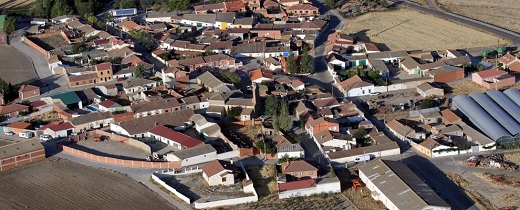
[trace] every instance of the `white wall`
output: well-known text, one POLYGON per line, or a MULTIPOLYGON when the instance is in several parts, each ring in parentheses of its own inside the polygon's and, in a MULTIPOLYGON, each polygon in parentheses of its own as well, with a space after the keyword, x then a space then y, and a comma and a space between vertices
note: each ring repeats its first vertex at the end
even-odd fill
POLYGON ((323 143, 324 146, 336 147, 346 149, 350 149, 348 145, 349 145, 349 142, 346 140, 333 139, 329 141, 323 143))
MULTIPOLYGON (((340 181, 336 176, 337 182, 331 182, 322 184, 318 183, 317 186, 317 191, 320 193, 340 193, 341 191, 341 183, 340 181)), ((333 178, 329 178, 327 179, 331 179, 333 178)))
POLYGON ((161 186, 165 188, 169 191, 188 204, 192 203, 191 202, 190 199, 179 192, 167 184, 158 177, 156 173, 152 173, 152 174, 151 178, 156 182, 160 184, 161 186))
POLYGON ((376 90, 375 92, 375 87, 373 85, 371 86, 356 88, 352 89, 348 91, 347 97, 353 97, 366 95, 370 95, 370 93, 378 92, 376 90))
POLYGON ((312 187, 310 188, 298 189, 285 191, 279 192, 279 199, 283 199, 287 198, 296 197, 311 196, 309 195, 317 194, 318 192, 316 187, 312 187))
POLYGON ((232 151, 231 151, 224 153, 217 154, 217 159, 222 160, 230 159, 235 157, 239 157, 239 152, 238 150, 234 150, 232 151))
POLYGON ((170 154, 167 154, 166 157, 168 161, 182 161, 181 164, 182 167, 187 166, 194 165, 211 161, 217 159, 217 155, 216 152, 212 152, 206 154, 180 160, 179 158, 174 155, 170 154))
POLYGON ((247 203, 254 202, 258 201, 258 197, 255 192, 254 195, 246 197, 235 198, 231 199, 222 200, 214 201, 210 201, 201 203, 195 202, 194 204, 196 209, 212 208, 222 206, 226 206, 242 204, 247 203))
POLYGON ((293 152, 278 152, 278 158, 281 158, 287 155, 290 158, 303 158, 304 156, 304 151, 295 151, 293 152))
MULTIPOLYGON (((397 146, 396 148, 388 150, 383 150, 380 152, 378 151, 370 153, 365 153, 372 156, 379 157, 381 156, 382 157, 395 155, 399 155, 400 153, 400 148, 397 146)), ((355 158, 359 156, 360 155, 356 155, 352 156, 344 157, 336 159, 331 159, 330 161, 337 163, 341 163, 352 162, 356 159, 355 158)))
MULTIPOLYGON (((228 172, 225 170, 222 171, 209 177, 205 176, 205 178, 210 186, 225 185, 225 186, 232 185, 235 183, 234 176, 232 173, 229 173, 224 176, 225 177, 221 176, 223 174, 228 172), (221 179, 226 178, 225 182, 221 179)), ((204 173, 203 173, 204 175, 206 174, 204 173)))

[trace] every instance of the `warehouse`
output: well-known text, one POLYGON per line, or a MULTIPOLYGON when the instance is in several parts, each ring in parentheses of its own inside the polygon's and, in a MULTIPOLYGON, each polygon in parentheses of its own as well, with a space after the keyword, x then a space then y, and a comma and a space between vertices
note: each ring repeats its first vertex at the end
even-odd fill
POLYGON ((503 92, 497 91, 488 91, 485 93, 471 93, 469 96, 465 95, 460 95, 456 96, 452 99, 454 107, 464 114, 468 120, 482 132, 500 145, 520 144, 520 91, 511 88, 503 92))
POLYGON ((32 140, 28 140, 0 147, 0 159, 1 163, 0 167, 0 171, 4 171, 31 163, 43 160, 45 159, 45 151, 43 146, 37 138, 32 140))

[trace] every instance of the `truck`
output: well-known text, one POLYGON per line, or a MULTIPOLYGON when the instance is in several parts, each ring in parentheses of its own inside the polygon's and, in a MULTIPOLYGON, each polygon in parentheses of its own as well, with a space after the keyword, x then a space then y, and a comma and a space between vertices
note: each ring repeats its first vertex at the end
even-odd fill
POLYGON ((354 162, 359 163, 357 162, 362 162, 371 160, 371 156, 367 154, 363 155, 361 155, 355 158, 354 162))

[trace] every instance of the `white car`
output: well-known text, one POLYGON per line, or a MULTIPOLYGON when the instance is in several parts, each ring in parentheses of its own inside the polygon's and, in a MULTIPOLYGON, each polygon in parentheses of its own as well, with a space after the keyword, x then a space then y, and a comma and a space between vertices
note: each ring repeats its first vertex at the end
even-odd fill
POLYGON ((11 131, 7 132, 4 133, 9 136, 14 135, 15 135, 15 133, 11 131))
POLYGON ((382 93, 379 92, 374 92, 369 95, 376 96, 378 95, 382 93))
POLYGON ((53 138, 49 135, 41 135, 40 138, 40 140, 45 141, 53 140, 51 139, 53 138))

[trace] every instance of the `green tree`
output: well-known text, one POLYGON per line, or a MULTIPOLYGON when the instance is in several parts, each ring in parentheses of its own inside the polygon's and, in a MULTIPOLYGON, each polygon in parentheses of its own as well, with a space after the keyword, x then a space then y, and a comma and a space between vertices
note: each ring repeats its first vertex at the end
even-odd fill
POLYGON ((280 106, 279 101, 274 95, 270 95, 266 98, 265 103, 265 115, 270 116, 277 116, 279 107, 280 106))
POLYGON ((313 73, 314 71, 314 62, 312 56, 309 55, 309 49, 307 45, 305 45, 304 49, 303 47, 303 52, 300 64, 300 73, 305 74, 313 73))
POLYGON ((183 11, 187 10, 191 7, 190 0, 167 0, 166 3, 166 9, 169 11, 183 11))
POLYGON ((299 73, 299 66, 295 58, 294 59, 294 54, 291 52, 289 56, 287 58, 287 68, 289 72, 289 73, 294 74, 299 73))
POLYGON ((280 13, 280 7, 278 6, 271 6, 267 8, 267 11, 272 14, 276 14, 280 13))
POLYGON ((325 0, 326 5, 327 5, 332 9, 334 9, 335 5, 335 0, 325 0))
POLYGON ((139 3, 140 1, 141 8, 146 9, 151 8, 156 2, 156 0, 140 0, 139 3))
POLYGON ((420 106, 421 106, 421 109, 425 109, 435 107, 436 105, 434 100, 433 99, 425 98, 427 99, 423 99, 420 106))
POLYGON ((14 17, 10 16, 9 16, 5 22, 3 27, 3 31, 9 36, 13 34, 16 29, 16 19, 14 17))
POLYGON ((388 0, 379 0, 379 5, 384 8, 387 8, 389 5, 387 1, 388 0))
POLYGON ((487 50, 483 50, 481 53, 481 54, 483 58, 487 58, 489 54, 489 51, 487 50))
POLYGON ((129 34, 137 40, 146 50, 150 51, 156 48, 157 46, 151 34, 145 31, 138 31, 132 30, 128 32, 130 33, 129 34))
POLYGON ((208 49, 208 51, 207 49, 204 53, 203 51, 203 56, 206 56, 218 54, 214 52, 213 51, 208 49))
POLYGON ((229 69, 223 69, 225 70, 221 70, 220 73, 222 75, 233 84, 237 84, 241 82, 241 78, 238 74, 234 72, 230 72, 229 69))
POLYGON ((290 116, 289 113, 288 103, 285 101, 280 102, 281 105, 279 110, 278 121, 278 126, 281 130, 286 131, 290 130, 291 129, 293 125, 293 121, 292 121, 290 116))
POLYGON ((235 119, 239 117, 242 112, 242 107, 235 106, 237 107, 231 107, 228 112, 227 114, 229 118, 235 118, 235 119))
POLYGON ((144 78, 147 74, 146 70, 142 64, 138 64, 135 70, 134 71, 134 76, 140 78, 144 78))
POLYGON ((167 53, 160 54, 159 57, 164 60, 167 61, 172 60, 173 56, 172 56, 171 52, 165 52, 167 53))
POLYGON ((93 24, 97 24, 98 21, 96 16, 89 12, 90 13, 85 13, 83 16, 85 20, 87 20, 88 23, 93 24))
POLYGON ((258 141, 255 143, 255 147, 259 149, 264 153, 270 154, 274 154, 276 152, 276 148, 269 143, 264 140, 262 141, 258 141))
POLYGON ((64 15, 68 15, 73 14, 73 9, 69 6, 67 1, 65 0, 55 0, 53 3, 53 5, 51 11, 51 17, 55 17, 64 15))
POLYGON ((135 0, 115 0, 115 7, 119 9, 136 8, 137 6, 137 4, 135 0))
POLYGON ((365 129, 358 129, 353 135, 353 136, 356 140, 356 144, 359 146, 364 146, 366 143, 367 139, 366 137, 367 133, 365 129))
POLYGON ((4 80, 1 78, 0 79, 0 93, 5 96, 6 95, 11 91, 9 89, 10 87, 9 83, 8 83, 4 80))

